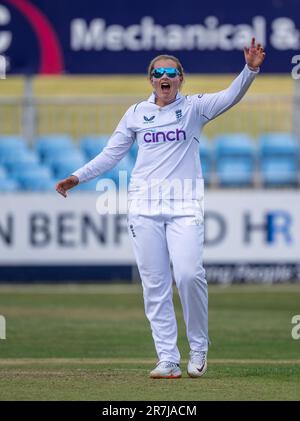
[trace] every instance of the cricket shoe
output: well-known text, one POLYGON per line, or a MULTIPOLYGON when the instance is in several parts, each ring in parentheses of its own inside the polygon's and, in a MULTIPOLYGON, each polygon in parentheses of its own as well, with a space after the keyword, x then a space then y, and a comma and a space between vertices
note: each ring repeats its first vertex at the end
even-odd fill
POLYGON ((150 378, 161 379, 165 378, 166 379, 180 378, 182 374, 180 369, 179 364, 173 362, 167 361, 159 361, 156 366, 150 373, 150 378))
POLYGON ((190 356, 187 369, 187 372, 190 377, 195 378, 200 377, 205 374, 205 373, 207 369, 207 352, 203 351, 190 351, 189 357, 190 356))

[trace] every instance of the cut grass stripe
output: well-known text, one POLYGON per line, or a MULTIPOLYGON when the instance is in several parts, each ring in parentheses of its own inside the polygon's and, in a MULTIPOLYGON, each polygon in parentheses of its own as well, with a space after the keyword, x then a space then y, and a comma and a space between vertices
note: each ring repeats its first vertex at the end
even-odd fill
MULTIPOLYGON (((0 366, 19 365, 48 365, 64 364, 85 365, 126 364, 155 364, 155 360, 151 359, 141 359, 119 358, 101 358, 97 359, 91 358, 41 358, 8 358, 0 360, 0 366)), ((254 364, 258 365, 262 364, 279 365, 300 365, 300 359, 281 360, 269 359, 209 359, 209 364, 236 364, 243 365, 254 364)), ((183 358, 182 363, 186 363, 188 361, 183 358)))
MULTIPOLYGON (((16 285, 0 284, 0 294, 24 294, 28 295, 35 293, 54 295, 67 293, 68 294, 82 294, 86 295, 93 294, 109 294, 113 295, 142 294, 142 288, 141 284, 137 283, 135 284, 96 285, 88 284, 82 285, 72 284, 68 285, 64 284, 60 285, 16 285)), ((269 292, 270 293, 280 293, 284 292, 289 293, 300 293, 300 281, 299 283, 280 285, 241 285, 230 285, 226 286, 214 285, 209 285, 209 292, 216 294, 241 294, 269 292)), ((176 292, 176 287, 173 288, 176 292)))

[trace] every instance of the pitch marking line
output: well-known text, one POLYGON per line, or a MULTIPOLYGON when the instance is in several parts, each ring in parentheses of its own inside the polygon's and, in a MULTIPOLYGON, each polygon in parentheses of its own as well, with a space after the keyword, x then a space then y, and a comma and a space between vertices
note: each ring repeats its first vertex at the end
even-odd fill
MULTIPOLYGON (((19 365, 53 365, 57 364, 91 365, 120 364, 131 364, 135 365, 140 364, 154 364, 157 362, 153 359, 138 359, 116 358, 108 358, 90 359, 82 358, 84 359, 76 358, 7 358, 5 359, 0 359, 0 366, 19 365)), ((257 364, 286 365, 288 364, 293 365, 300 365, 300 359, 283 360, 267 359, 208 359, 209 364, 230 364, 253 365, 257 364)), ((188 360, 182 360, 182 363, 186 363, 188 360)))

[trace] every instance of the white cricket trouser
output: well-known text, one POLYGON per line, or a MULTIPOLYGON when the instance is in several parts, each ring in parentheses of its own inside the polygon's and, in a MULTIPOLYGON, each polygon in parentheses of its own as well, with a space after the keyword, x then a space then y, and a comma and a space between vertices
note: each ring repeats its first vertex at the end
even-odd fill
POLYGON ((157 354, 160 361, 165 360, 179 363, 180 355, 177 345, 177 326, 172 297, 172 277, 170 263, 172 261, 175 280, 181 301, 186 328, 187 336, 191 350, 198 351, 208 351, 208 305, 207 286, 202 261, 204 234, 204 213, 199 201, 193 200, 184 212, 176 210, 175 202, 169 201, 161 207, 161 201, 151 209, 161 209, 151 214, 147 208, 146 201, 138 200, 132 200, 129 205, 128 218, 128 224, 129 234, 133 242, 134 252, 143 285, 145 312, 150 323, 157 354))

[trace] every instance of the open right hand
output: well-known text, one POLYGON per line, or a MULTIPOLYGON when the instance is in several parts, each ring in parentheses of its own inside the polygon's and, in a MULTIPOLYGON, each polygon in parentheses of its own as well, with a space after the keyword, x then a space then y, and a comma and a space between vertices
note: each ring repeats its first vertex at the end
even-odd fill
POLYGON ((56 191, 60 194, 65 197, 67 197, 67 190, 68 190, 74 187, 78 184, 79 184, 79 180, 76 176, 72 175, 67 178, 60 181, 56 184, 56 191))
POLYGON ((246 62, 248 66, 251 70, 256 71, 260 67, 263 62, 265 58, 266 54, 263 47, 258 43, 257 45, 254 36, 251 41, 251 44, 249 48, 245 46, 244 49, 244 54, 246 62))

